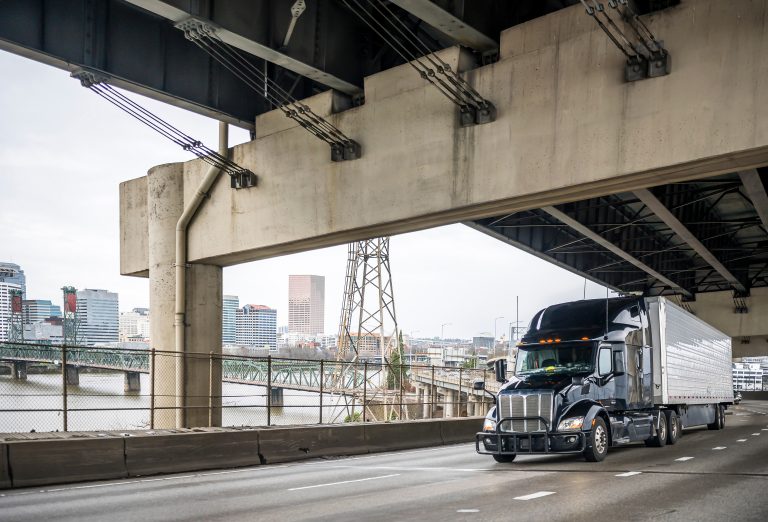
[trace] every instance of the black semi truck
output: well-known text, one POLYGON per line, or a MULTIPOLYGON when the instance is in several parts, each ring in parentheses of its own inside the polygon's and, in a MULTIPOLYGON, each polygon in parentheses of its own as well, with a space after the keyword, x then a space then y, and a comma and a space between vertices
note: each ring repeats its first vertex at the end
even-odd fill
MULTIPOLYGON (((724 429, 725 409, 733 403, 731 368, 731 341, 729 337, 663 297, 624 297, 580 301, 549 306, 535 315, 527 332, 518 344, 513 377, 507 378, 507 359, 497 360, 494 366, 497 380, 503 384, 475 440, 478 453, 492 455, 497 462, 512 462, 518 454, 580 454, 590 461, 603 461, 610 447, 642 442, 652 447, 676 443, 683 428, 705 425, 714 430, 724 429)), ((476 390, 485 390, 485 383, 479 380, 474 386, 476 390)))

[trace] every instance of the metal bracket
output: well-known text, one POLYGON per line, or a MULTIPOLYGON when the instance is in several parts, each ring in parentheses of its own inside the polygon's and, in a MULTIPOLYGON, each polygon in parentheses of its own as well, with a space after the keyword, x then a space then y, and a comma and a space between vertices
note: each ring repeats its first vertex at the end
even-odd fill
POLYGON ((249 188, 257 186, 257 177, 252 171, 245 169, 230 175, 230 185, 232 189, 238 189, 249 188))
POLYGON ((734 309, 734 313, 739 314, 745 314, 749 313, 748 305, 746 300, 750 295, 749 288, 745 291, 734 290, 733 293, 734 309))
POLYGON ((468 105, 461 106, 459 112, 459 122, 461 127, 467 127, 475 125, 483 124, 492 122, 496 120, 497 112, 496 107, 490 102, 486 100, 485 104, 478 108, 468 105))
POLYGON ((79 80, 82 86, 88 88, 98 84, 107 82, 108 78, 105 74, 85 68, 79 68, 71 72, 70 77, 79 80))

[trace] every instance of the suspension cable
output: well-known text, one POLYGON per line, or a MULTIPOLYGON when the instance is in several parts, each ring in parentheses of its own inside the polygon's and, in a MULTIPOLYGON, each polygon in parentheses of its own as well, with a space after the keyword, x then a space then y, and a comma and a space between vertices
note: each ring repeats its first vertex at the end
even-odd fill
POLYGON ((357 159, 361 156, 361 147, 357 142, 346 136, 343 132, 328 121, 315 113, 310 107, 299 101, 244 56, 240 51, 223 41, 211 25, 195 19, 188 19, 175 25, 184 32, 186 38, 196 45, 270 103, 282 111, 285 116, 294 120, 303 128, 330 146, 332 160, 337 161, 357 159))
POLYGON ((669 53, 655 37, 647 26, 632 8, 628 0, 608 0, 609 7, 616 11, 630 28, 637 42, 635 45, 609 14, 603 3, 597 0, 580 0, 588 15, 593 18, 600 28, 609 38, 612 42, 627 58, 627 63, 625 69, 625 80, 632 81, 669 74, 671 63, 669 53))
POLYGON ((183 132, 128 97, 107 83, 107 77, 91 71, 81 69, 72 73, 72 77, 78 79, 82 85, 142 123, 210 165, 225 171, 232 179, 232 188, 240 188, 256 185, 256 175, 192 137, 183 132))
POLYGON ((425 80, 429 82, 460 109, 460 121, 463 126, 494 121, 496 110, 492 103, 482 97, 474 88, 428 47, 404 21, 397 17, 390 7, 380 0, 367 0, 370 10, 364 4, 365 0, 341 0, 342 3, 388 45, 425 80))

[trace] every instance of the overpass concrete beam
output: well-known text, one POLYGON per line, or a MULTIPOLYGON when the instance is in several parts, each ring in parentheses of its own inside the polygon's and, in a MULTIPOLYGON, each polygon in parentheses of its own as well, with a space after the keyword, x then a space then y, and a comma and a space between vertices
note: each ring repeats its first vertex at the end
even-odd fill
MULTIPOLYGON (((363 158, 350 162, 330 163, 325 145, 300 128, 290 127, 234 148, 233 160, 259 174, 260 187, 245 192, 216 187, 190 233, 189 260, 223 266, 388 234, 393 234, 672 182, 731 172, 768 164, 768 88, 768 37, 762 27, 768 0, 690 0, 645 19, 676 59, 671 75, 631 84, 623 81, 624 58, 577 5, 505 31, 501 37, 501 61, 466 73, 467 81, 497 106, 498 118, 493 124, 460 128, 455 107, 405 65, 366 78, 366 104, 331 116, 333 124, 363 145, 363 158), (381 194, 387 194, 388 205, 381 205, 381 194)), ((142 223, 141 181, 133 181, 123 187, 123 196, 136 199, 122 204, 124 273, 143 274, 148 267, 148 245, 130 222, 142 223)), ((188 198, 203 172, 202 161, 196 160, 175 168, 183 168, 188 198)), ((462 56, 457 48, 444 51, 457 64, 462 56)), ((266 114, 256 119, 256 128, 273 118, 277 115, 266 114)))

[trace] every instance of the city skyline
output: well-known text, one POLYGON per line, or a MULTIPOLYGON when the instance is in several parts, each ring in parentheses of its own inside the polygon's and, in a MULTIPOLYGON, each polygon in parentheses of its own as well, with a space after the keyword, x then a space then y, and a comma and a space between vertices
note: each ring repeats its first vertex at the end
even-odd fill
MULTIPOLYGON (((82 87, 65 72, 0 51, 0 66, 9 74, 0 87, 0 109, 4 116, 4 130, 0 144, 0 163, 4 170, 0 226, 4 231, 4 241, 0 245, 0 260, 22 265, 27 276, 27 299, 49 299, 55 304, 61 303, 61 286, 70 285, 79 288, 106 288, 119 293, 121 312, 150 306, 148 279, 119 276, 118 187, 122 181, 142 176, 154 165, 192 159, 190 155, 153 133, 82 87)), ((391 237, 391 264, 399 327, 407 334, 469 338, 482 333, 505 332, 516 318, 515 296, 520 296, 519 321, 527 321, 537 310, 549 304, 588 297, 605 297, 605 288, 589 281, 584 292, 584 279, 469 228, 459 224, 391 237)), ((223 294, 240 296, 243 302, 262 302, 278 310, 278 325, 287 325, 288 299, 286 283, 289 274, 317 274, 326 277, 325 334, 337 334, 347 257, 346 244, 333 247, 224 268, 223 294)), ((217 143, 217 122, 155 101, 131 95, 146 107, 207 144, 217 143)), ((230 145, 249 140, 248 132, 231 126, 230 145)))

